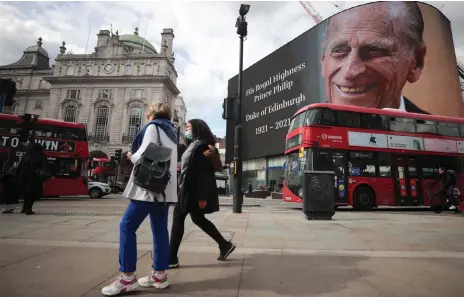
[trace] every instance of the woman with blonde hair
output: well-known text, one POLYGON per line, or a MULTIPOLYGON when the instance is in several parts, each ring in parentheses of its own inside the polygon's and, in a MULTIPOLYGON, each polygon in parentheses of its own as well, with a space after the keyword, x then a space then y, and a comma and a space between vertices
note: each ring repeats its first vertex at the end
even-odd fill
POLYGON ((169 267, 169 245, 168 218, 169 204, 177 203, 177 185, 176 176, 177 154, 177 137, 175 129, 170 120, 171 116, 170 106, 163 103, 158 103, 151 106, 146 114, 148 122, 135 137, 131 149, 127 156, 135 165, 151 142, 172 149, 170 162, 170 179, 164 193, 154 193, 137 186, 134 182, 134 170, 131 175, 123 196, 130 200, 120 224, 120 240, 119 259, 121 275, 109 285, 102 289, 102 293, 107 296, 112 296, 132 291, 140 285, 146 287, 154 287, 162 290, 169 286, 166 271, 169 267), (151 274, 138 280, 135 275, 137 260, 137 254, 136 231, 147 216, 150 216, 151 227, 153 235, 154 252, 153 263, 153 270, 151 274))

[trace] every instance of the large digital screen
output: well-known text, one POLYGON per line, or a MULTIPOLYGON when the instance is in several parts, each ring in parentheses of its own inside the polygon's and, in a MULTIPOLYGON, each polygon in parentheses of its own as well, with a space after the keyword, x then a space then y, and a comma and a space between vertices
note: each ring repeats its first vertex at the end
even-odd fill
MULTIPOLYGON (((449 20, 437 9, 424 3, 396 1, 369 3, 340 12, 309 30, 245 70, 243 74, 242 117, 242 155, 244 160, 282 154, 285 147, 285 136, 288 131, 291 117, 301 108, 309 104, 324 102, 374 108, 390 108, 413 112, 464 118, 464 107, 457 69, 456 57, 449 20)), ((226 137, 226 162, 233 161, 234 133, 235 122, 228 119, 226 137)), ((228 81, 228 95, 233 96, 238 93, 238 75, 228 81)))

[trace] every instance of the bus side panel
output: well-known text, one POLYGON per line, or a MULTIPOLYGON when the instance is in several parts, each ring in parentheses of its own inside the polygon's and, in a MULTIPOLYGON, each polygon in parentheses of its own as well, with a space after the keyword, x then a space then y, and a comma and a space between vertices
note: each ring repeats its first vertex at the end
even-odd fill
POLYGON ((84 183, 80 177, 71 179, 63 178, 52 177, 51 179, 47 180, 44 184, 44 197, 63 196, 71 196, 88 195, 88 187, 84 183))
POLYGON ((376 202, 377 206, 382 206, 380 205, 389 206, 395 206, 395 198, 393 188, 393 184, 392 179, 388 178, 366 177, 349 177, 349 184, 348 188, 349 194, 349 205, 352 206, 354 205, 354 192, 358 187, 363 185, 368 186, 373 189, 376 196, 376 202))

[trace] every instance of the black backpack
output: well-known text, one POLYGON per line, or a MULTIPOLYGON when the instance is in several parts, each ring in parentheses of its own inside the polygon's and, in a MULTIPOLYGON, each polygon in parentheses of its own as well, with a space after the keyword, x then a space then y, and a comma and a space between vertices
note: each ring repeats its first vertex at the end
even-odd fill
POLYGON ((162 194, 166 201, 166 196, 164 192, 171 178, 170 168, 172 149, 167 147, 162 146, 160 136, 159 127, 155 125, 157 132, 158 140, 157 144, 151 142, 135 165, 133 170, 134 178, 134 184, 146 190, 156 193, 162 194))

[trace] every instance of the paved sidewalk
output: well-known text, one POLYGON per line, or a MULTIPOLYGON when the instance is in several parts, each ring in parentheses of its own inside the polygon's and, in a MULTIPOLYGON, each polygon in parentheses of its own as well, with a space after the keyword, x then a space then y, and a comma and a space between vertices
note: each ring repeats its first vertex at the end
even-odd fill
MULTIPOLYGON (((218 251, 214 243, 188 220, 180 256, 182 269, 170 271, 171 288, 162 294, 165 296, 328 296, 411 296, 430 297, 434 296, 459 297, 464 296, 464 230, 464 217, 446 213, 441 215, 425 212, 414 213, 394 212, 337 212, 333 221, 306 221, 301 213, 293 210, 268 211, 259 208, 244 210, 243 214, 233 214, 229 208, 209 216, 226 237, 231 239, 239 246, 226 262, 215 261, 218 251)), ((100 296, 101 287, 118 274, 118 227, 120 216, 76 216, 42 215, 28 216, 15 214, 0 216, 0 296, 14 297, 31 296, 100 296)), ((144 275, 150 271, 151 259, 151 236, 147 220, 138 231, 139 254, 138 275, 144 275)), ((151 296, 155 291, 142 289, 135 296, 151 296)))

